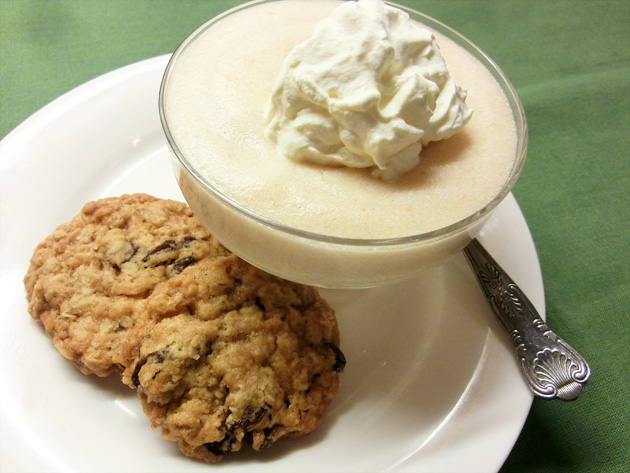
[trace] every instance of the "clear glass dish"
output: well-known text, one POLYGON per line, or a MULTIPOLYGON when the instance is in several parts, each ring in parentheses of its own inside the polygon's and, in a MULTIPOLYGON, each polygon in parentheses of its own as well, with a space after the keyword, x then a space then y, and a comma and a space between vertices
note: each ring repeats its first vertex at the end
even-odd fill
POLYGON ((508 195, 516 182, 524 165, 527 149, 527 126, 523 107, 511 83, 495 63, 478 47, 447 25, 416 11, 399 5, 394 5, 407 12, 411 18, 443 34, 467 50, 489 70, 501 87, 509 102, 516 126, 517 136, 516 154, 508 177, 496 195, 478 211, 452 224, 434 231, 399 238, 367 239, 344 238, 314 233, 273 221, 244 207, 203 178, 181 151, 170 130, 164 97, 168 89, 171 72, 177 65, 180 54, 204 32, 226 16, 250 7, 276 0, 250 2, 227 11, 203 24, 180 45, 171 58, 164 74, 159 95, 159 110, 161 122, 173 157, 173 166, 180 188, 193 211, 203 224, 227 247, 236 254, 257 267, 281 277, 305 284, 331 288, 363 288, 395 283, 412 278, 428 267, 439 264, 462 250, 478 232, 497 205, 508 195))

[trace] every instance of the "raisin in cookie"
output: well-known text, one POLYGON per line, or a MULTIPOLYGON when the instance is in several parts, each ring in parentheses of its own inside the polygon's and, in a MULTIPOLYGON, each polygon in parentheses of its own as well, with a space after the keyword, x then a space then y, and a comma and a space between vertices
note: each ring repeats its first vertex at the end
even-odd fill
POLYGON ((105 376, 117 368, 124 368, 122 342, 156 286, 205 258, 229 254, 204 228, 185 204, 141 194, 135 194, 98 200, 86 204, 79 215, 59 227, 35 249, 24 282, 27 291, 28 309, 33 318, 42 323, 57 349, 83 373, 105 376))
POLYGON ((144 410, 154 428, 161 427, 164 438, 177 442, 183 454, 211 462, 218 461, 224 454, 239 450, 244 440, 250 442, 255 451, 263 449, 282 437, 297 438, 312 431, 319 423, 339 387, 339 374, 345 366, 345 359, 339 348, 339 333, 334 312, 313 288, 282 280, 257 269, 233 255, 203 261, 158 287, 148 299, 147 310, 129 335, 130 353, 136 353, 124 373, 123 381, 136 388, 144 410))

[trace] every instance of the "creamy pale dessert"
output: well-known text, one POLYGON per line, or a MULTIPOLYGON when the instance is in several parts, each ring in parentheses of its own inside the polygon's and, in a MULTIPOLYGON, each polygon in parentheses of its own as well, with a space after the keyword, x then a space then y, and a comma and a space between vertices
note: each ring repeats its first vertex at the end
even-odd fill
MULTIPOLYGON (((435 31, 407 33, 411 21, 404 15, 395 19, 388 6, 380 28, 357 39, 355 32, 366 30, 359 22, 370 18, 350 18, 350 5, 328 0, 261 3, 229 14, 199 31, 182 47, 168 72, 162 100, 165 125, 174 148, 200 178, 236 204, 264 218, 303 232, 349 239, 403 238, 445 228, 479 211, 496 196, 512 172, 518 145, 514 113, 502 87, 487 67, 456 42, 435 31), (299 94, 316 104, 309 112, 299 94), (323 36, 310 50, 303 43, 323 36), (408 57, 412 48, 419 50, 415 63, 408 57), (336 28, 342 30, 337 37, 325 36, 336 28), (354 86, 344 89, 344 83, 354 80, 354 86), (450 94, 440 100, 441 88, 450 94), (349 65, 357 57, 366 59, 349 65)), ((421 249, 393 248, 378 252, 319 243, 315 245, 248 221, 240 214, 208 200, 196 179, 179 179, 191 207, 226 246, 263 269, 306 283, 337 286, 343 278, 352 287, 404 279, 415 266, 435 261, 466 243, 461 239, 421 249), (365 275, 366 282, 351 282, 358 272, 365 275)), ((385 9, 383 3, 361 0, 360 8, 385 9)))

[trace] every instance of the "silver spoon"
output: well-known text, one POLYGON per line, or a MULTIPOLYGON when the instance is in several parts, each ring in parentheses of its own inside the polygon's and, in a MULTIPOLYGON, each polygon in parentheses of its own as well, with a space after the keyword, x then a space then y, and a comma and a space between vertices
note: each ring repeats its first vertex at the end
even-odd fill
POLYGON ((464 254, 475 273, 490 305, 511 337, 519 362, 531 389, 535 395, 548 399, 558 398, 565 401, 575 400, 581 392, 591 373, 588 363, 571 346, 549 329, 532 304, 522 291, 475 238, 464 250, 464 254))

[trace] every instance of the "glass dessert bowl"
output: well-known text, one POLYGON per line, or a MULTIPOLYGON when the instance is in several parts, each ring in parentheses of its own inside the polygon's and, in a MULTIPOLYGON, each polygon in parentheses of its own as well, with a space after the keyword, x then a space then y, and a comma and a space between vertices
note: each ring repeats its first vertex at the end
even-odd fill
MULTIPOLYGON (((518 96, 507 78, 494 62, 474 44, 448 26, 419 12, 396 5, 414 20, 431 29, 442 37, 447 38, 477 60, 496 82, 508 105, 510 118, 513 122, 514 145, 511 152, 509 168, 492 195, 474 210, 442 226, 430 230, 397 235, 385 234, 381 237, 348 237, 316 231, 267 215, 233 195, 215 182, 212 175, 213 165, 201 166, 193 158, 190 146, 182 144, 181 133, 174 131, 172 115, 176 102, 168 100, 174 73, 181 67, 182 57, 203 38, 211 34, 229 18, 250 9, 284 2, 270 1, 264 2, 256 1, 239 6, 208 21, 186 38, 173 55, 166 69, 159 93, 159 109, 162 125, 172 154, 174 171, 183 194, 194 213, 213 235, 234 253, 257 267, 283 278, 314 286, 332 288, 363 288, 395 283, 412 278, 429 267, 437 265, 461 251, 479 231, 492 212, 508 194, 516 183, 524 164, 527 148, 527 126, 524 112, 518 96)), ((207 109, 207 113, 221 114, 220 107, 207 109)), ((191 89, 199 88, 199 83, 191 85, 191 89)), ((263 87, 262 95, 271 93, 263 87)))

